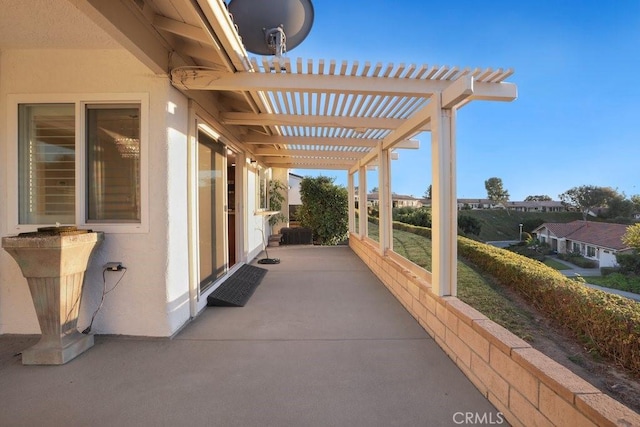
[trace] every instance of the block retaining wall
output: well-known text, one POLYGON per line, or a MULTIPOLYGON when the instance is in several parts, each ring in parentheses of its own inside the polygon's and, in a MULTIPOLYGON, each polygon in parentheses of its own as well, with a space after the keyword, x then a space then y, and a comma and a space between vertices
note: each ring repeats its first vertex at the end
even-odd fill
POLYGON ((640 415, 602 392, 561 365, 533 348, 527 343, 455 297, 440 297, 432 293, 430 284, 388 257, 380 255, 378 247, 352 234, 348 244, 407 310, 448 355, 471 381, 504 416, 509 423, 515 426, 640 426, 640 415))

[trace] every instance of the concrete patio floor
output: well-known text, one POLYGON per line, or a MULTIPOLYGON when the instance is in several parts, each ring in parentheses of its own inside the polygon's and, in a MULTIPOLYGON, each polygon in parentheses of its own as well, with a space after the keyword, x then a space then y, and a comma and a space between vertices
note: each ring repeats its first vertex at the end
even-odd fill
POLYGON ((171 340, 165 339, 96 336, 96 345, 78 358, 63 366, 23 366, 17 353, 38 339, 33 337, 0 336, 0 426, 180 426, 184 425, 247 426, 451 426, 460 425, 466 413, 478 414, 495 423, 502 417, 348 247, 289 246, 269 249, 269 256, 282 259, 279 265, 261 265, 270 270, 245 308, 208 308, 171 340))

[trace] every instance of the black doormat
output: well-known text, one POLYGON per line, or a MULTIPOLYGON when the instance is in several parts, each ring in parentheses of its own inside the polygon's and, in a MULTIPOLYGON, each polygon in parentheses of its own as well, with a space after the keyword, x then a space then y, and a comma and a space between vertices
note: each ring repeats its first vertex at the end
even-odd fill
POLYGON ((258 267, 244 264, 207 297, 207 306, 242 307, 246 304, 265 275, 268 270, 258 267))

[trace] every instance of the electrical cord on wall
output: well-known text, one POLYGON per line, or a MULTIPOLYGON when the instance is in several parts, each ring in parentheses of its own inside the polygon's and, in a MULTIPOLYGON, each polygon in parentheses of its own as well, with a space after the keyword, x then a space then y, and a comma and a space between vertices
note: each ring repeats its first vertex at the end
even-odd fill
POLYGON ((90 323, 88 327, 81 332, 84 334, 90 333, 94 320, 97 314, 102 307, 105 299, 106 295, 114 290, 118 285, 126 274, 127 268, 120 265, 115 270, 105 267, 102 272, 103 282, 103 290, 100 302, 97 308, 93 314, 90 323), (107 291, 106 276, 106 271, 122 271, 122 274, 112 288, 107 291))

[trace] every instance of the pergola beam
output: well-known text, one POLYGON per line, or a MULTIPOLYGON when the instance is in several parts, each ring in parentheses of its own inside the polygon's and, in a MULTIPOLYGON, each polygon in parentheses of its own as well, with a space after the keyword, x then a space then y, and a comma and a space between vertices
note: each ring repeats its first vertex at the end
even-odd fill
MULTIPOLYGON (((283 145, 308 146, 326 146, 328 145, 338 147, 366 147, 371 148, 375 147, 380 139, 370 138, 343 138, 335 137, 283 136, 271 136, 255 134, 246 135, 243 141, 246 144, 283 145)), ((415 139, 408 139, 397 143, 394 149, 416 149, 420 148, 420 142, 415 139)))
POLYGON ((260 160, 268 166, 271 166, 281 168, 306 169, 325 169, 346 170, 354 164, 354 160, 346 159, 332 159, 286 158, 267 157, 260 160))
POLYGON ((329 158, 331 159, 336 158, 340 158, 357 160, 365 156, 369 151, 348 151, 326 150, 287 149, 263 148, 261 149, 257 149, 253 152, 259 156, 308 156, 329 158))
POLYGON ((515 100, 517 97, 517 86, 512 83, 489 83, 474 81, 473 95, 468 98, 472 100, 503 101, 508 102, 515 100))
MULTIPOLYGON (((462 76, 456 80, 387 78, 383 76, 378 77, 370 76, 297 74, 289 73, 262 73, 240 72, 231 74, 213 70, 183 70, 177 68, 172 71, 171 78, 173 84, 193 90, 258 91, 267 92, 291 91, 313 93, 331 93, 412 97, 420 97, 425 98, 437 93, 441 93, 457 82, 469 80, 473 76, 469 75, 462 76)), ((517 94, 516 84, 504 82, 495 83, 474 81, 474 89, 477 99, 510 101, 516 98, 517 94)))
POLYGON ((438 93, 445 89, 452 82, 444 80, 422 79, 395 79, 380 77, 341 75, 327 75, 276 73, 253 73, 243 72, 232 74, 223 73, 212 70, 203 70, 183 72, 179 69, 174 69, 172 73, 172 83, 193 90, 261 91, 268 92, 286 91, 317 92, 351 94, 363 94, 397 96, 428 97, 434 93, 438 93))
MULTIPOLYGON (((320 127, 346 128, 357 129, 395 129, 404 123, 406 119, 392 118, 362 117, 336 116, 306 115, 282 114, 263 114, 235 112, 227 112, 220 115, 221 122, 226 125, 247 126, 297 126, 320 127)), ((428 126, 420 130, 426 131, 430 130, 428 126)))

